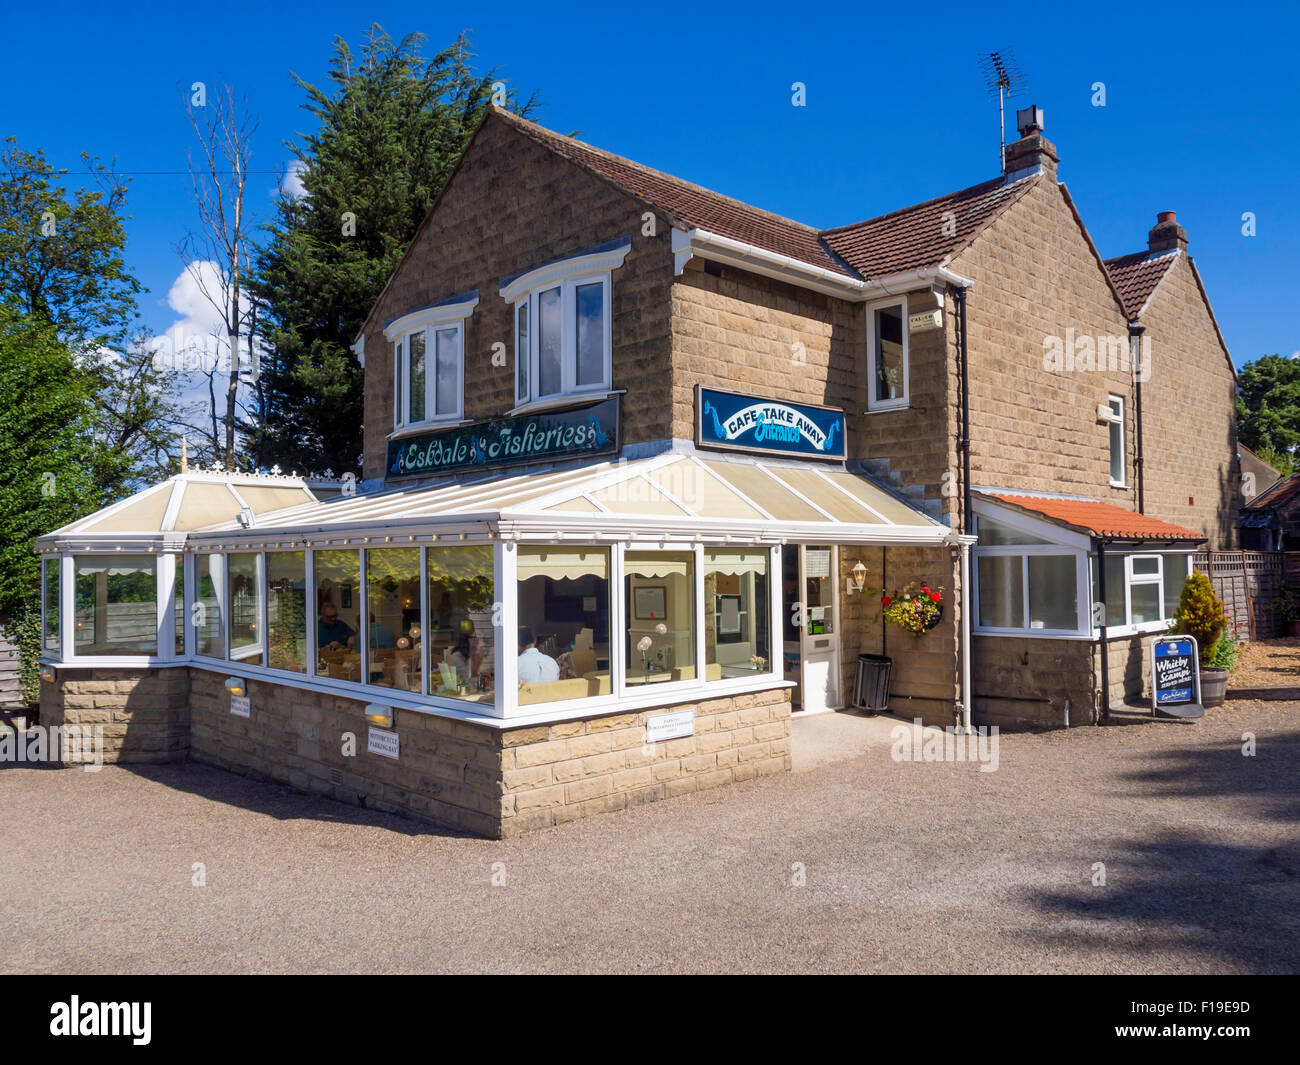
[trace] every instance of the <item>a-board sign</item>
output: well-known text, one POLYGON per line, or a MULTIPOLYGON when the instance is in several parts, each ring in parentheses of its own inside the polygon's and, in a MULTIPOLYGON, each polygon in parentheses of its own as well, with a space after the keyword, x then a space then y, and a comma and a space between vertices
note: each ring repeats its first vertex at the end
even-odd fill
POLYGON ((1156 637, 1151 644, 1152 700, 1153 712, 1163 712, 1177 716, 1200 716, 1200 697, 1198 646, 1194 637, 1186 635, 1156 637), (1195 713, 1178 712, 1180 707, 1195 713))

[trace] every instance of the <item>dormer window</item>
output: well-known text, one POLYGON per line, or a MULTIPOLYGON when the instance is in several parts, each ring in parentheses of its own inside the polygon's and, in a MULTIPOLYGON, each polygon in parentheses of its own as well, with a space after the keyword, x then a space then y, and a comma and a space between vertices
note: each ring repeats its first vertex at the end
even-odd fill
POLYGON ((464 407, 464 369, 465 323, 478 301, 477 292, 416 311, 390 322, 384 334, 394 345, 394 427, 462 420, 464 407))
POLYGON ((503 282, 501 296, 514 306, 516 401, 518 407, 609 392, 612 386, 611 355, 611 272, 621 265, 631 245, 628 238, 539 268, 503 282))

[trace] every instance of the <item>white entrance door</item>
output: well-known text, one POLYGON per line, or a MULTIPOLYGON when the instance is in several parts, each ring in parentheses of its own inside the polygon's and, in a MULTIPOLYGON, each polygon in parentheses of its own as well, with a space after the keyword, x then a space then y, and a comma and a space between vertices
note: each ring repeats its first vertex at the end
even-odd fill
POLYGON ((838 614, 838 566, 837 549, 833 546, 808 546, 800 548, 800 588, 803 592, 803 617, 800 629, 801 657, 801 705, 804 712, 812 712, 841 708, 840 628, 838 614))

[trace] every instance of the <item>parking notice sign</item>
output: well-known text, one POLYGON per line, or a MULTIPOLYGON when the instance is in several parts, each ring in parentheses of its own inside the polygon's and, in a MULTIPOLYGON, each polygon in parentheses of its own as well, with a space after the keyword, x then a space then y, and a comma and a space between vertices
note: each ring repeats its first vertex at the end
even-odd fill
POLYGON ((1156 637, 1152 642, 1151 653, 1152 687, 1152 713, 1162 711, 1172 716, 1200 716, 1199 666, 1196 640, 1190 635, 1156 637))

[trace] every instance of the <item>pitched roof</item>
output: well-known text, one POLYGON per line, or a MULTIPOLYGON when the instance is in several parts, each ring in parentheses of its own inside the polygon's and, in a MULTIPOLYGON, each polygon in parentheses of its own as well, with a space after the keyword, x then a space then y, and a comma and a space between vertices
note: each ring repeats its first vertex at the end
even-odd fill
POLYGON ((1125 310, 1130 320, 1136 320, 1179 253, 1175 249, 1159 252, 1141 252, 1105 260, 1105 266, 1122 298, 1125 310))
POLYGON ((851 225, 823 231, 823 239, 837 255, 868 279, 872 279, 934 266, 944 266, 959 252, 965 249, 1000 213, 1026 193, 1039 178, 1036 174, 1010 183, 998 178, 915 205, 851 225))
POLYGON ((1300 491, 1300 474, 1293 474, 1277 481, 1242 505, 1242 510, 1261 510, 1274 508, 1288 502, 1300 491))
POLYGON ((1205 541, 1206 537, 1200 533, 1106 503, 1088 500, 1034 497, 998 492, 986 492, 988 496, 1054 522, 1104 539, 1165 541, 1176 540, 1205 541))
POLYGON ((670 216, 671 221, 685 227, 705 230, 851 278, 855 275, 827 250, 817 229, 749 205, 547 129, 507 111, 495 108, 491 113, 544 146, 670 216))

